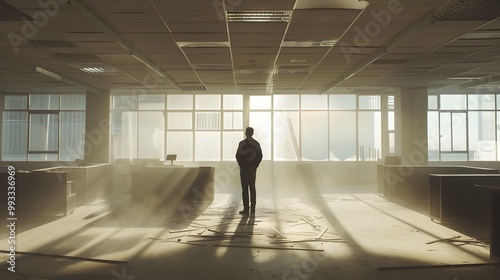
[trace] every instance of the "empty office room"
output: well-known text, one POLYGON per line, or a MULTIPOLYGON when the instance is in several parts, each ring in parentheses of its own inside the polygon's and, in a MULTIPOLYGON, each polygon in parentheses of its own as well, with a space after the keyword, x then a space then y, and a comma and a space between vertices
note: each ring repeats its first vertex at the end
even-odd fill
POLYGON ((8 280, 159 279, 369 279, 487 280, 500 278, 500 43, 500 1, 494 0, 157 0, 0 0, 0 278, 8 280))

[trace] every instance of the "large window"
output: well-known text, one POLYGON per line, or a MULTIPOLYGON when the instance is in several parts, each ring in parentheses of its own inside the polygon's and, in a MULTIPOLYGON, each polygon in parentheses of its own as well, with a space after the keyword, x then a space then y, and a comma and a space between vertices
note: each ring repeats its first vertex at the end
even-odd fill
POLYGON ((2 161, 71 161, 84 158, 85 116, 85 95, 75 94, 32 94, 28 95, 6 95, 4 101, 4 107, 2 123, 2 161))
POLYGON ((186 94, 113 95, 111 105, 112 151, 114 159, 143 159, 147 158, 164 159, 167 154, 177 154, 177 161, 210 161, 233 160, 238 143, 243 138, 243 100, 242 95, 231 95, 209 94, 198 95, 186 94))
POLYGON ((497 140, 500 129, 497 128, 500 120, 498 116, 499 107, 495 98, 498 100, 499 96, 492 94, 446 94, 441 95, 429 95, 428 100, 428 139, 429 161, 497 161, 499 158, 497 140))
POLYGON ((307 160, 312 161, 376 161, 381 155, 381 96, 348 94, 344 95, 314 95, 292 95, 250 96, 250 126, 254 127, 256 133, 255 137, 260 141, 264 152, 264 159, 279 161, 307 160))
MULTIPOLYGON (((381 157, 382 126, 381 121, 381 95, 360 95, 352 94, 338 95, 298 94, 276 95, 252 95, 244 100, 243 95, 209 94, 168 94, 126 95, 112 94, 111 111, 112 137, 112 159, 156 158, 164 159, 167 154, 177 154, 178 161, 233 161, 238 144, 244 137, 244 119, 255 129, 255 137, 261 144, 264 160, 283 161, 375 161, 381 157)), ((394 125, 390 125, 392 130, 388 132, 395 134, 394 125)), ((393 113, 390 118, 394 123, 393 113)))

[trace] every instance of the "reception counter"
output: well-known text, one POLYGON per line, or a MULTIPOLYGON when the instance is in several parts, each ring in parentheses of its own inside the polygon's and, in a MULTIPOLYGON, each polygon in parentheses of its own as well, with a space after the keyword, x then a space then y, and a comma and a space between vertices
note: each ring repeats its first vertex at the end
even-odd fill
POLYGON ((95 199, 103 197, 113 191, 113 164, 103 163, 101 164, 92 164, 80 166, 62 166, 40 169, 36 171, 53 172, 63 172, 67 173, 68 180, 73 182, 73 189, 77 196, 77 206, 80 206, 95 199))
POLYGON ((144 167, 132 173, 132 179, 131 194, 133 202, 138 202, 153 206, 171 205, 181 202, 212 202, 214 197, 214 167, 194 167, 172 166, 152 166, 150 167, 144 167))
MULTIPOLYGON (((68 181, 66 172, 56 172, 17 172, 15 175, 15 213, 21 215, 45 215, 68 214, 74 211, 76 204, 77 195, 72 190, 72 182, 68 181)), ((8 216, 7 209, 7 188, 8 184, 2 184, 0 195, 0 208, 1 206, 0 216, 8 216)), ((1 171, 0 178, 1 182, 7 182, 9 174, 1 171)))

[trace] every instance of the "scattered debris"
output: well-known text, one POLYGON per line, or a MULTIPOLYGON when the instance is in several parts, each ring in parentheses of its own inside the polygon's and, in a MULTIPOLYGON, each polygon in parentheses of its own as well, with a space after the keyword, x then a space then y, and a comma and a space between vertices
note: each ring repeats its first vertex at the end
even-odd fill
POLYGON ((429 242, 425 243, 427 244, 431 244, 439 242, 447 241, 457 239, 462 237, 459 235, 457 236, 456 236, 448 238, 439 239, 429 242))
POLYGON ((329 228, 327 228, 323 229, 323 231, 315 238, 317 239, 321 239, 324 234, 325 234, 328 229, 329 228))
POLYGON ((303 217, 301 217, 302 220, 306 222, 306 223, 310 225, 314 228, 318 227, 320 225, 316 225, 311 222, 307 219, 303 217))
POLYGON ((280 238, 285 239, 287 238, 276 229, 277 228, 271 227, 280 238))
POLYGON ((305 251, 324 252, 324 250, 322 249, 298 248, 288 247, 264 246, 253 246, 233 245, 221 245, 215 244, 212 246, 219 247, 223 247, 238 248, 257 249, 265 249, 284 250, 292 250, 305 251))

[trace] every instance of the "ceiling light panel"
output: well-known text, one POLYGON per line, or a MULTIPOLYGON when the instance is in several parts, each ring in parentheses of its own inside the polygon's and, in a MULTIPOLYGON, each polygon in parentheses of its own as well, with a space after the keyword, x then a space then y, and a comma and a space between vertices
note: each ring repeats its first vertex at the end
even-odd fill
POLYGON ((335 45, 336 41, 337 40, 323 40, 321 41, 283 41, 282 46, 283 47, 302 47, 306 48, 311 47, 330 47, 335 45))
POLYGON ((226 18, 228 22, 289 22, 291 18, 292 11, 226 11, 226 18))
POLYGON ((111 67, 84 67, 80 68, 80 70, 86 73, 93 74, 107 74, 116 73, 120 72, 115 68, 111 67))
POLYGON ((225 48, 229 47, 229 42, 225 41, 227 42, 177 42, 177 45, 181 48, 225 48))

